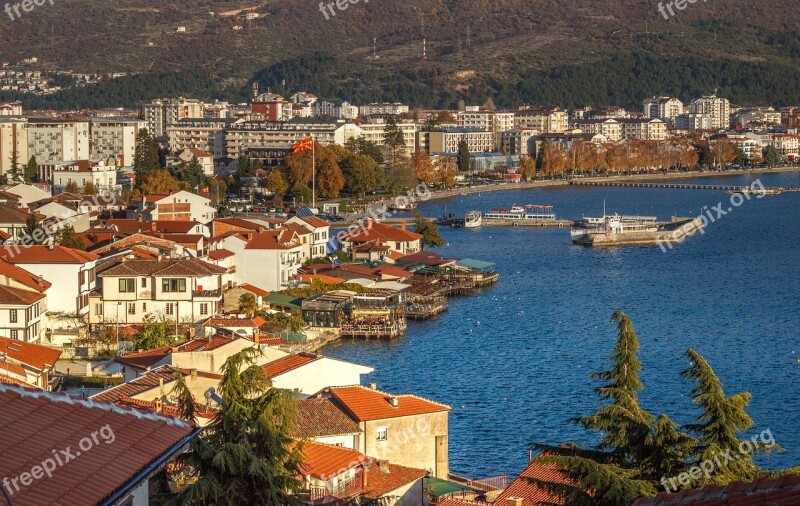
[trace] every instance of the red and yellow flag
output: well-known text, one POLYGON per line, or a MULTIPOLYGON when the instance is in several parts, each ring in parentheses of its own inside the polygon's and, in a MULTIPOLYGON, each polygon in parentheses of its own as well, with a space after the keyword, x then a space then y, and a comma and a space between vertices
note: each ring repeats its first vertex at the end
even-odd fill
POLYGON ((309 137, 303 139, 298 142, 293 146, 292 151, 295 153, 306 151, 312 149, 314 140, 310 135, 309 137))

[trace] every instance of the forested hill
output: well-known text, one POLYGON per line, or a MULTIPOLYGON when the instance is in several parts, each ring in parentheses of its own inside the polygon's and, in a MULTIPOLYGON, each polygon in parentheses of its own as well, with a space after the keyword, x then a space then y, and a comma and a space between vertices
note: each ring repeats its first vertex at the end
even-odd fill
POLYGON ((319 11, 319 2, 304 0, 263 1, 183 0, 166 2, 150 0, 66 0, 38 7, 14 21, 0 19, 0 61, 16 61, 35 56, 41 69, 99 72, 121 71, 149 74, 101 83, 98 87, 70 90, 48 97, 22 97, 29 107, 71 108, 122 105, 131 106, 157 96, 181 94, 203 98, 245 99, 248 82, 255 78, 274 91, 289 93, 304 89, 328 98, 342 98, 354 101, 399 100, 423 107, 452 105, 460 99, 479 104, 490 98, 500 107, 523 102, 571 105, 638 105, 644 96, 663 92, 686 98, 715 90, 737 103, 799 104, 800 25, 790 13, 797 12, 800 0, 715 0, 695 3, 666 21, 653 0, 569 0, 375 0, 356 3, 328 18, 319 11), (423 38, 428 42, 423 60, 423 38))

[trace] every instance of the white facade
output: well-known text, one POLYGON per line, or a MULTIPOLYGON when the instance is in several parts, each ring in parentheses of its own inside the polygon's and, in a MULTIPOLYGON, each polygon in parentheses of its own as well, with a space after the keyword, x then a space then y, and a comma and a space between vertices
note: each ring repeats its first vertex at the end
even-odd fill
POLYGON ((50 120, 40 120, 30 119, 27 124, 28 136, 28 156, 35 156, 38 163, 43 164, 53 163, 65 160, 84 160, 90 158, 90 130, 88 121, 50 120))
POLYGON ((52 176, 52 182, 55 187, 65 188, 71 181, 75 183, 79 189, 84 188, 87 183, 93 184, 97 190, 108 191, 114 191, 117 187, 117 167, 114 165, 106 165, 105 161, 95 162, 82 161, 80 162, 66 162, 62 164, 57 164, 52 176))
POLYGON ((713 96, 705 96, 695 100, 688 106, 688 113, 705 114, 711 118, 711 129, 725 129, 729 127, 730 121, 730 102, 725 98, 713 96))
POLYGON ((271 378, 273 387, 290 390, 303 395, 313 395, 327 387, 357 385, 361 384, 361 376, 373 372, 373 368, 326 357, 320 357, 308 363, 275 376, 271 378))
POLYGON ((124 118, 92 118, 90 126, 91 130, 90 135, 91 141, 90 148, 91 160, 107 160, 113 157, 119 166, 129 166, 133 164, 138 133, 146 125, 146 121, 124 118))
POLYGON ((675 125, 675 121, 678 116, 684 113, 685 106, 679 99, 670 97, 652 97, 643 101, 643 111, 645 116, 649 118, 658 118, 671 125, 675 125))
POLYGON ((27 163, 29 159, 28 150, 28 131, 26 127, 27 120, 23 118, 12 118, 0 117, 0 175, 4 175, 10 171, 13 157, 16 155, 18 165, 23 165, 27 163))
POLYGON ((27 293, 37 295, 41 299, 35 302, 19 301, 0 304, 0 335, 21 341, 34 343, 41 342, 45 336, 45 328, 44 315, 46 308, 45 296, 29 290, 27 293))
POLYGON ((167 127, 185 118, 200 118, 204 116, 203 103, 198 100, 180 97, 178 98, 155 100, 143 107, 144 118, 149 132, 152 136, 157 137, 165 136, 167 132, 167 127))
MULTIPOLYGON (((248 283, 267 291, 277 291, 287 288, 291 279, 296 275, 299 268, 302 264, 301 258, 303 247, 295 237, 286 243, 278 243, 271 237, 260 238, 256 236, 245 248, 236 254, 235 261, 237 267, 232 279, 238 283, 248 283)), ((279 231, 270 231, 259 234, 264 236, 273 235, 279 231)))
POLYGON ((380 114, 398 115, 410 112, 409 111, 409 106, 401 103, 374 103, 358 107, 361 116, 366 116, 380 114))

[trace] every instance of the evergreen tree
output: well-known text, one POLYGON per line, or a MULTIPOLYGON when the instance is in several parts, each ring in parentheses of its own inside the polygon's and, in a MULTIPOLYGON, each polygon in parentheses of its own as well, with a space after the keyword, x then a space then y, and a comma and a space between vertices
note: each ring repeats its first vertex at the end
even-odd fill
POLYGON ((737 146, 735 150, 734 158, 733 163, 741 166, 745 164, 746 162, 746 158, 745 154, 743 150, 737 146))
POLYGON ((26 219, 24 227, 24 237, 30 237, 30 244, 43 244, 46 239, 41 232, 37 233, 35 232, 41 228, 41 222, 34 213, 31 212, 26 219), (37 240, 37 237, 43 238, 41 240, 37 240))
POLYGON ((384 137, 384 144, 389 147, 391 153, 390 170, 396 169, 397 165, 397 150, 401 147, 405 146, 404 134, 398 125, 395 117, 390 115, 386 122, 384 137))
POLYGON ((257 301, 255 295, 251 293, 245 293, 240 296, 238 300, 239 310, 251 317, 258 309, 257 301))
POLYGON ((770 167, 780 165, 781 161, 781 157, 777 150, 774 146, 770 145, 763 149, 762 155, 763 157, 763 162, 770 167))
POLYGON ((173 343, 174 335, 174 322, 166 318, 160 318, 148 312, 143 318, 142 333, 134 337, 134 347, 138 350, 149 350, 169 345, 173 343))
POLYGON ((413 211, 414 217, 414 225, 416 233, 423 235, 422 242, 423 244, 428 246, 437 247, 443 246, 447 243, 439 234, 436 222, 432 219, 426 218, 418 211, 413 211))
POLYGON ((545 138, 539 145, 536 154, 536 172, 540 174, 543 170, 544 162, 544 156, 547 146, 548 142, 545 138))
POLYGON ((470 152, 466 140, 462 139, 458 144, 458 170, 461 172, 466 172, 470 170, 470 152))
POLYGON ((141 129, 138 133, 134 156, 134 168, 137 180, 140 185, 149 175, 161 169, 160 156, 158 144, 146 129, 141 129))
POLYGON ((705 145, 700 148, 699 158, 698 163, 703 166, 708 167, 714 165, 715 161, 713 153, 710 147, 705 145))
POLYGON ((250 158, 245 155, 240 155, 237 160, 237 172, 240 177, 245 176, 251 172, 252 168, 250 158))
POLYGON ((74 249, 85 251, 86 249, 86 243, 80 238, 75 236, 75 232, 74 227, 70 225, 66 225, 57 231, 54 237, 55 244, 74 249))
POLYGON ((38 181, 39 170, 37 162, 35 156, 31 156, 27 164, 24 172, 24 176, 25 182, 31 182, 38 181))
POLYGON ((374 142, 366 139, 362 136, 349 139, 345 144, 345 148, 352 153, 357 154, 366 155, 373 159, 376 163, 380 165, 384 163, 384 158, 379 146, 374 142))
POLYGON ((206 177, 199 159, 195 156, 193 156, 190 162, 186 164, 181 173, 181 179, 187 183, 192 189, 198 189, 204 185, 206 181, 206 177))
MULTIPOLYGON (((191 477, 190 484, 179 491, 173 499, 175 504, 215 504, 219 505, 254 504, 295 506, 301 503, 295 496, 301 487, 302 443, 295 442, 290 436, 296 420, 296 405, 292 392, 282 389, 272 388, 263 368, 256 363, 262 352, 254 348, 249 348, 227 359, 222 370, 223 378, 219 385, 219 393, 223 403, 218 414, 209 424, 201 436, 193 440, 190 452, 177 460, 191 477)), ((188 389, 178 384, 177 396, 180 400, 180 410, 189 420, 196 411, 192 396, 188 389)))
POLYGON ((719 459, 726 454, 734 455, 734 459, 724 465, 717 465, 710 476, 702 476, 697 485, 714 484, 725 484, 735 481, 749 481, 758 477, 761 472, 752 459, 754 453, 769 453, 772 449, 781 450, 778 446, 767 447, 762 443, 758 442, 750 453, 742 453, 739 446, 753 443, 746 439, 740 440, 736 435, 756 425, 746 412, 751 396, 749 391, 730 396, 726 396, 721 382, 703 356, 690 348, 685 354, 691 361, 690 366, 681 374, 695 383, 691 400, 701 408, 701 415, 687 428, 699 434, 697 463, 719 459))

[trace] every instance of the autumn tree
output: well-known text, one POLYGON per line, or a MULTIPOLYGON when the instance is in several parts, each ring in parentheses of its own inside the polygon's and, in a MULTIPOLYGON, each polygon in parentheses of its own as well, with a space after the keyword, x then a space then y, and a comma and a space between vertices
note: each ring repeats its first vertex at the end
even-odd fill
POLYGON ((423 150, 418 150, 411 158, 411 162, 413 167, 415 176, 419 181, 429 185, 436 183, 436 176, 437 168, 428 153, 423 150))
POLYGON ((384 184, 384 172, 375 160, 369 155, 348 153, 341 161, 341 168, 344 175, 347 186, 353 191, 359 194, 363 194, 370 189, 376 189, 384 184))
POLYGON ((78 193, 79 189, 78 185, 75 181, 69 180, 65 186, 64 187, 64 192, 69 193, 78 193))
POLYGON ((446 188, 454 186, 459 172, 456 161, 453 157, 445 156, 440 156, 436 162, 436 183, 446 188))
POLYGON ((273 195, 281 196, 285 195, 288 189, 288 184, 281 171, 277 169, 273 169, 273 170, 266 179, 265 186, 269 193, 273 195))
POLYGON ((522 155, 520 162, 520 172, 523 178, 527 180, 534 179, 536 172, 536 165, 535 161, 531 156, 527 155, 522 155))
POLYGON ((162 169, 154 172, 149 175, 139 184, 139 188, 142 194, 147 195, 165 193, 179 190, 179 181, 172 176, 167 169, 162 169))
POLYGON ((711 151, 716 165, 724 165, 733 161, 736 154, 736 145, 731 141, 727 139, 719 139, 711 145, 711 151))
POLYGON ((566 154, 561 146, 549 142, 542 144, 542 148, 541 169, 544 174, 549 175, 560 174, 565 171, 567 161, 566 154))

